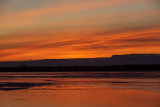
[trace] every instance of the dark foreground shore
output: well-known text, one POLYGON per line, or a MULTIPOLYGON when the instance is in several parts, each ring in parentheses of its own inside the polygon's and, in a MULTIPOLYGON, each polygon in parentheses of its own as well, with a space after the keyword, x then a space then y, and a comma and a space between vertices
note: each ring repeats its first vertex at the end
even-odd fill
POLYGON ((72 72, 77 71, 81 72, 81 71, 85 72, 89 71, 87 72, 94 71, 119 71, 123 72, 121 71, 160 71, 160 65, 122 65, 106 66, 78 66, 64 67, 62 66, 58 67, 54 67, 38 66, 23 66, 23 65, 19 67, 0 67, 0 72, 58 72, 56 71, 64 72, 68 72, 68 71, 72 72))

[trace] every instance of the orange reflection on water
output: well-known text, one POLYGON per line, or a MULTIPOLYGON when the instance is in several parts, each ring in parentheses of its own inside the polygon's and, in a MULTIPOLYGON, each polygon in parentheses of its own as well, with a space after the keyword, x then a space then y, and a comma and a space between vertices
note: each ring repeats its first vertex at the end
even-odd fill
MULTIPOLYGON (((76 78, 75 75, 96 75, 97 72, 88 73, 84 72, 80 73, 73 73, 69 72, 65 73, 49 73, 8 73, 0 74, 1 79, 0 82, 0 107, 158 107, 160 106, 159 99, 160 101, 159 86, 160 80, 157 78, 142 78, 138 77, 134 78, 106 78, 76 78), (65 75, 64 79, 60 76, 65 75), (13 90, 7 90, 7 87, 11 89, 13 90), (4 83, 8 84, 3 87, 4 83), (58 76, 58 74, 60 78, 53 76, 58 76)), ((158 75, 158 72, 150 72, 149 75, 158 75)), ((98 73, 104 73, 103 71, 98 73)))
POLYGON ((148 92, 133 90, 112 89, 105 90, 100 89, 91 89, 87 88, 89 89, 77 90, 31 90, 23 92, 24 91, 15 91, 14 93, 10 92, 6 95, 5 93, 0 93, 2 94, 1 98, 2 98, 1 102, 1 107, 10 107, 12 104, 12 107, 28 107, 28 105, 31 107, 108 107, 106 106, 113 107, 159 107, 159 100, 160 96, 158 93, 152 92, 148 92))

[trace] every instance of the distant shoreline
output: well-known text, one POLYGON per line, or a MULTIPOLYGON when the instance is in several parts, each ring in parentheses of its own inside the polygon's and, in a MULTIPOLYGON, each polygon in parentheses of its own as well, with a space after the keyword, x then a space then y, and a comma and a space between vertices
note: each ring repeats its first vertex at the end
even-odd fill
POLYGON ((102 71, 117 71, 115 72, 121 71, 119 72, 126 71, 124 72, 129 71, 147 71, 145 72, 150 71, 160 71, 160 64, 155 64, 157 65, 120 65, 104 66, 70 66, 72 67, 64 66, 53 67, 49 66, 28 66, 12 67, 0 67, 0 72, 77 72, 75 71, 81 72, 85 72, 102 71))

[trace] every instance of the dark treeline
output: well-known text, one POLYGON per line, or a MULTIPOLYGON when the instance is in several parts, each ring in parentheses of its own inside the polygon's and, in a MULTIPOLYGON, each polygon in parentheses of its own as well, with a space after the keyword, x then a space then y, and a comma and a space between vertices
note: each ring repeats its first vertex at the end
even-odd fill
POLYGON ((87 72, 92 71, 160 71, 160 64, 156 65, 121 65, 105 66, 77 66, 67 67, 63 66, 55 67, 37 66, 39 67, 35 66, 23 66, 23 65, 19 67, 0 67, 0 72, 58 72, 56 71, 63 72, 70 72, 79 71, 79 72, 83 71, 87 72))

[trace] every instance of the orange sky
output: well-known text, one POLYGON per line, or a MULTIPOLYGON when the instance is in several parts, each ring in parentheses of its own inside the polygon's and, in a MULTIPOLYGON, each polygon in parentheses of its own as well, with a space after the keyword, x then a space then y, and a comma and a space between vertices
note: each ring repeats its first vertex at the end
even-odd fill
POLYGON ((84 58, 107 57, 117 54, 146 53, 160 53, 160 9, 158 6, 159 2, 156 0, 115 0, 117 1, 109 0, 33 0, 14 0, 14 2, 11 0, 5 0, 0 3, 0 46, 0 61, 9 61, 41 59, 66 58, 84 58))

